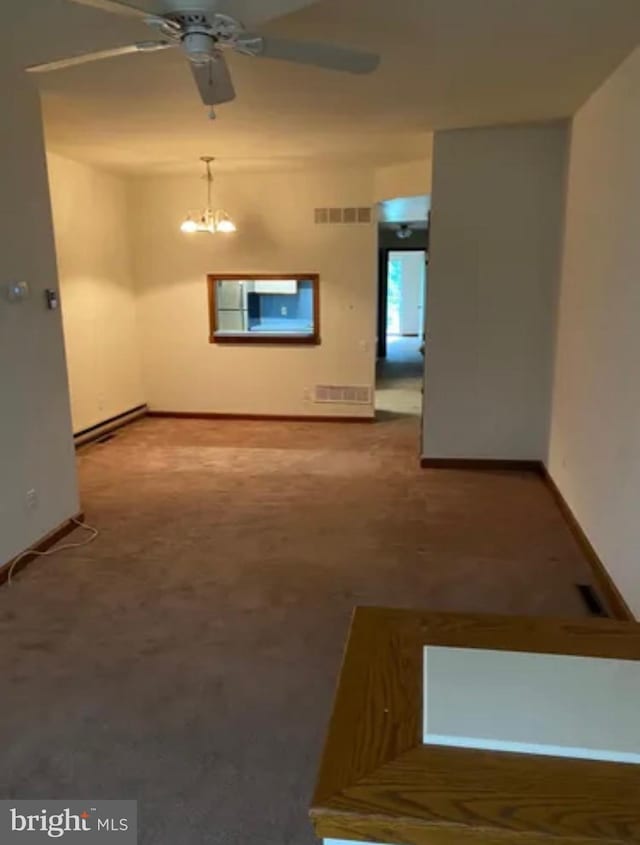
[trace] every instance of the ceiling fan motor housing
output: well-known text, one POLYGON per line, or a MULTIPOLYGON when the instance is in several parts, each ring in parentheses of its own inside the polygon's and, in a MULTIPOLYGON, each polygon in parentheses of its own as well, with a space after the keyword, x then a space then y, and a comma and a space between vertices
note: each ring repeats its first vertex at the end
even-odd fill
POLYGON ((217 57, 219 47, 233 44, 242 30, 242 25, 234 19, 225 15, 208 13, 204 11, 187 11, 173 12, 164 16, 165 21, 170 22, 172 26, 178 25, 177 33, 174 30, 174 37, 180 38, 184 50, 190 60, 195 64, 206 64, 217 57))
POLYGON ((190 61, 196 64, 206 64, 216 57, 216 40, 210 34, 201 32, 188 32, 183 35, 182 42, 185 51, 190 61))

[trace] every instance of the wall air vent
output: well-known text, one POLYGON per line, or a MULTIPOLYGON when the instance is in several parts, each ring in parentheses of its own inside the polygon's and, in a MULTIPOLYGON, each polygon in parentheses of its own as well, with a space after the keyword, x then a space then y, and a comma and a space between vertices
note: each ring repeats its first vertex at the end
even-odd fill
POLYGON ((316 208, 314 211, 314 219, 316 224, 371 224, 373 220, 372 207, 355 207, 341 208, 333 207, 331 208, 316 208))
POLYGON ((372 402, 372 388, 368 386, 338 385, 316 385, 314 393, 314 402, 322 404, 370 405, 372 402))

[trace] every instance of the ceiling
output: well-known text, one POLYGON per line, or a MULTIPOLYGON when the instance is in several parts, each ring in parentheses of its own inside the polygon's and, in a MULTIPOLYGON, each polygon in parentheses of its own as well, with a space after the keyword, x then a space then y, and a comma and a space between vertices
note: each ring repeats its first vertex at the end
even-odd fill
MULTIPOLYGON (((218 121, 209 122, 179 51, 127 56, 36 77, 43 96, 48 144, 53 151, 78 159, 132 172, 167 172, 195 166, 200 155, 215 154, 226 168, 285 168, 312 163, 383 165, 422 158, 433 129, 548 119, 570 115, 640 41, 640 2, 636 0, 404 0, 398 5, 382 0, 289 0, 278 0, 282 10, 308 6, 269 23, 266 31, 303 38, 324 39, 381 52, 382 68, 369 77, 352 77, 323 70, 237 56, 230 59, 239 99, 219 108, 218 121)), ((24 65, 149 38, 145 25, 61 0, 16 0, 2 15, 16 59, 24 65)), ((170 0, 139 0, 138 4, 160 11, 170 0)), ((223 0, 226 7, 235 2, 259 8, 262 0, 223 0)))

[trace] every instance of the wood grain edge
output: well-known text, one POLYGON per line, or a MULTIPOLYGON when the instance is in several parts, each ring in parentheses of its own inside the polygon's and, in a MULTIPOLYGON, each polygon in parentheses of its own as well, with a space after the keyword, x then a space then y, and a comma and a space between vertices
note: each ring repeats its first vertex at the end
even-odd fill
POLYGON ((364 607, 357 609, 362 617, 367 617, 369 624, 402 631, 408 636, 414 637, 421 649, 426 645, 530 652, 638 660, 640 653, 640 625, 607 618, 582 617, 570 618, 534 616, 530 617, 499 614, 467 614, 378 607, 364 607))
POLYGON ((258 334, 252 335, 231 334, 223 335, 216 334, 210 335, 209 344, 226 345, 282 346, 316 346, 321 345, 321 339, 318 331, 312 335, 279 335, 276 333, 269 335, 262 335, 258 334))
POLYGON ((638 622, 630 609, 607 570, 605 565, 599 556, 547 468, 543 467, 542 475, 546 485, 560 510, 570 530, 587 560, 597 585, 604 597, 612 613, 617 620, 627 622, 638 622))
POLYGON ((455 749, 420 745, 386 764, 332 798, 326 807, 311 813, 317 835, 321 837, 404 843, 408 845, 491 842, 542 842, 627 844, 638 841, 633 834, 621 833, 620 820, 632 817, 635 805, 633 798, 639 777, 634 768, 603 762, 513 754, 503 754, 460 748, 455 749), (514 784, 528 784, 527 788, 514 790, 514 784), (535 803, 531 803, 530 788, 535 794, 535 803), (593 795, 598 795, 597 807, 593 805, 593 795))
MULTIPOLYGON (((82 511, 76 515, 68 519, 55 529, 43 537, 34 545, 29 549, 38 552, 43 552, 47 551, 79 527, 74 521, 84 522, 85 515, 82 511)), ((27 554, 18 563, 13 571, 13 575, 18 573, 35 560, 37 560, 39 556, 35 554, 27 554)), ((9 572, 14 561, 19 557, 19 554, 0 568, 0 585, 4 584, 8 579, 9 572)))
POLYGON ((220 412, 178 412, 158 410, 149 410, 145 416, 152 418, 167 419, 213 420, 226 421, 284 422, 307 423, 344 423, 371 424, 376 422, 376 417, 347 416, 297 415, 282 415, 230 413, 220 412))
POLYGON ((421 465, 422 469, 439 469, 481 471, 510 471, 529 472, 542 475, 544 467, 542 461, 534 460, 487 459, 455 458, 433 458, 421 457, 421 465))
POLYGON ((365 816, 361 814, 341 812, 335 810, 316 815, 310 813, 315 834, 321 841, 330 839, 374 843, 396 843, 404 845, 511 845, 515 842, 528 845, 593 845, 630 845, 619 839, 594 839, 590 837, 557 837, 529 832, 513 835, 496 830, 464 828, 454 825, 444 825, 440 826, 405 817, 374 815, 365 816))
MULTIPOLYGON (((582 845, 597 842, 609 845, 640 841, 599 832, 597 814, 579 830, 553 830, 558 808, 543 801, 537 825, 522 821, 515 831, 511 822, 514 783, 535 785, 551 796, 561 793, 577 812, 590 818, 592 795, 606 796, 605 808, 611 815, 607 830, 615 830, 619 813, 626 819, 630 811, 625 798, 621 810, 618 796, 635 795, 640 785, 640 768, 597 762, 422 746, 422 649, 426 644, 637 659, 640 652, 640 626, 609 619, 562 619, 485 614, 430 613, 418 610, 369 607, 356 609, 344 659, 317 786, 309 814, 318 838, 420 845, 444 845, 520 842, 531 844, 558 842, 582 845), (385 727, 379 713, 387 707, 393 710, 393 699, 387 695, 377 708, 367 710, 367 698, 371 696, 371 667, 381 666, 388 680, 397 675, 420 681, 413 689, 413 722, 410 736, 391 726, 390 742, 370 742, 376 753, 365 759, 358 750, 358 732, 362 723, 385 727), (490 804, 504 806, 504 820, 490 811, 488 818, 455 817, 462 794, 472 813, 487 793, 487 783, 492 783, 490 804), (416 647, 409 662, 401 658, 407 641, 416 647), (484 785, 478 795, 478 779, 484 785)), ((515 796, 526 805, 530 798, 526 789, 515 796)))
MULTIPOLYGON (((315 833, 319 840, 330 839, 352 841, 390 843, 402 843, 402 845, 459 845, 463 842, 467 845, 507 845, 510 840, 504 835, 485 830, 465 830, 463 839, 457 827, 439 827, 419 822, 409 818, 390 818, 383 815, 364 817, 360 814, 354 814, 335 811, 328 811, 315 816, 312 810, 311 817, 315 833)), ((551 838, 530 835, 522 838, 523 845, 549 845, 551 838)), ((576 839, 569 845, 594 845, 593 840, 576 839)), ((562 841, 566 845, 567 840, 562 841)))
POLYGON ((312 812, 320 810, 331 797, 385 763, 418 744, 421 738, 422 708, 422 650, 413 638, 397 637, 378 615, 369 613, 367 608, 355 608, 337 684, 333 707, 312 802, 312 812))

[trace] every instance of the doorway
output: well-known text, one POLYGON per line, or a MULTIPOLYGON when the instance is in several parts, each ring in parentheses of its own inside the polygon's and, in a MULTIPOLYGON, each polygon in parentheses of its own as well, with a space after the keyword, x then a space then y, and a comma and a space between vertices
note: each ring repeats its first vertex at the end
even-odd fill
POLYGON ((423 249, 394 247, 380 249, 380 287, 376 408, 379 411, 418 416, 422 413, 422 392, 424 377, 424 350, 427 271, 427 251, 423 249))
POLYGON ((387 250, 386 265, 386 275, 387 279, 385 333, 387 358, 393 348, 393 357, 398 357, 403 349, 409 354, 413 350, 419 351, 424 335, 424 329, 426 290, 426 251, 418 249, 387 250))
POLYGON ((379 204, 378 255, 379 263, 377 349, 376 410, 381 412, 421 417, 423 401, 425 334, 427 301, 427 268, 429 249, 430 195, 417 196, 386 200, 379 204))

